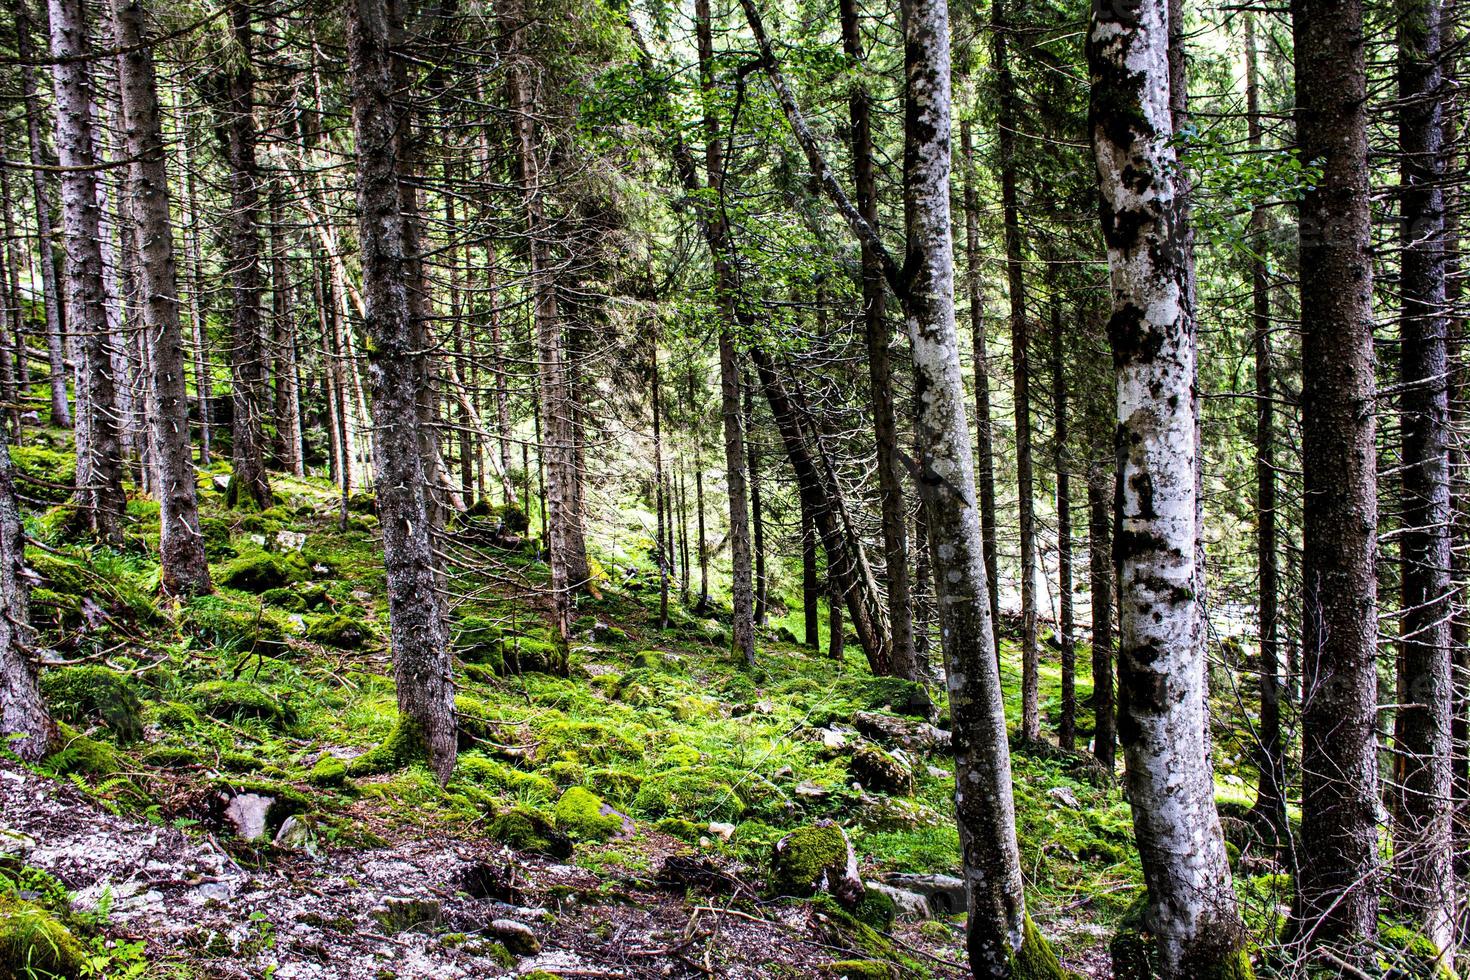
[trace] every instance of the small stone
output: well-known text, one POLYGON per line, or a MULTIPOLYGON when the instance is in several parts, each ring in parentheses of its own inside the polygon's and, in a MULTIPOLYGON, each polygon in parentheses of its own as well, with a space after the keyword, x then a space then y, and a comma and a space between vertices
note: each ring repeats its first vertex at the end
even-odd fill
POLYGON ((508 951, 517 956, 533 956, 541 952, 541 943, 530 926, 512 919, 496 919, 491 921, 484 931, 486 935, 502 943, 508 951))
POLYGON ((896 795, 909 796, 914 790, 912 773, 896 756, 869 744, 858 748, 848 762, 848 770, 852 777, 866 789, 896 795))
POLYGON ((279 847, 311 849, 314 843, 315 835, 313 829, 307 821, 292 814, 286 818, 274 838, 275 845, 279 847))
POLYGON ((284 551, 301 551, 307 538, 305 533, 286 530, 276 531, 276 541, 279 548, 284 551))
POLYGON ((233 897, 234 889, 229 883, 221 881, 203 883, 196 889, 196 893, 203 899, 224 902, 233 897))
POLYGON ((874 892, 885 896, 893 902, 900 917, 908 919, 930 919, 933 914, 926 897, 920 893, 879 882, 867 881, 865 886, 869 892, 874 892))
POLYGON ((886 884, 923 895, 934 913, 938 915, 951 915, 967 911, 968 901, 964 882, 956 877, 939 874, 893 874, 888 876, 886 884))
POLYGON ((1058 785, 1047 790, 1048 795, 1063 806, 1072 809, 1081 809, 1082 805, 1071 788, 1064 785, 1058 785))
POLYGON ((842 733, 833 729, 824 727, 815 729, 815 737, 821 744, 824 749, 831 752, 839 751, 847 747, 848 741, 847 737, 842 733))
POLYGON ((736 828, 734 824, 726 823, 713 822, 709 824, 708 829, 710 833, 715 835, 727 842, 732 838, 736 828))
POLYGON ((225 819, 235 827, 236 833, 242 840, 253 841, 265 836, 267 827, 266 817, 274 801, 273 797, 250 793, 233 796, 228 802, 224 814, 225 819))
POLYGON ((948 779, 953 778, 953 774, 951 770, 946 769, 937 766, 929 765, 926 770, 928 774, 931 778, 942 779, 948 779))
POLYGON ((804 781, 795 787, 795 791, 796 795, 807 798, 816 799, 821 799, 831 794, 829 790, 811 781, 804 781))
POLYGON ((371 912, 371 916, 387 934, 392 935, 408 931, 429 932, 440 923, 442 916, 441 902, 432 899, 404 896, 386 897, 380 905, 371 912))

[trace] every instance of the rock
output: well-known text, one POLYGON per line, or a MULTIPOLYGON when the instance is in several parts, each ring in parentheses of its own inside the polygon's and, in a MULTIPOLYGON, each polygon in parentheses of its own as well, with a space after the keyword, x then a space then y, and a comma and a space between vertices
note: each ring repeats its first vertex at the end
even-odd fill
POLYGON ((559 860, 564 860, 570 857, 573 851, 573 844, 569 836, 554 825, 541 814, 523 807, 516 807, 502 814, 492 822, 489 831, 491 837, 517 850, 533 852, 559 860))
POLYGON ((780 894, 804 897, 819 891, 827 891, 848 907, 856 906, 863 898, 863 883, 859 874, 856 854, 845 831, 831 820, 821 820, 812 826, 800 828, 782 837, 774 846, 771 870, 771 886, 780 894))
POLYGON ((1058 785, 1047 790, 1047 794, 1061 805, 1071 809, 1081 809, 1082 805, 1071 788, 1064 785, 1058 785))
POLYGON ((947 754, 951 748, 951 733, 927 722, 875 712, 859 711, 853 717, 853 726, 865 736, 916 753, 947 754))
POLYGON ((307 537, 305 533, 286 530, 276 532, 276 541, 278 548, 284 551, 301 551, 304 546, 307 537))
POLYGON ((224 881, 213 881, 202 883, 195 891, 202 899, 222 902, 227 901, 233 897, 235 890, 231 883, 224 881))
POLYGON ((845 734, 832 728, 820 727, 808 730, 812 739, 821 743, 823 750, 828 753, 835 753, 846 749, 848 745, 848 739, 845 734))
POLYGON ((926 900, 933 913, 937 915, 952 915, 967 911, 968 903, 965 884, 960 878, 939 874, 890 874, 885 882, 892 887, 922 895, 926 900))
POLYGON ((313 849, 315 842, 315 832, 307 819, 292 815, 287 817, 282 823, 274 838, 274 844, 279 847, 288 848, 299 848, 307 850, 313 849))
POLYGON ((926 768, 927 773, 931 778, 940 779, 953 779, 953 773, 951 770, 929 764, 926 768))
POLYGON ((485 928, 484 933, 502 943, 508 951, 517 956, 534 956, 541 952, 541 944, 533 929, 526 924, 510 919, 495 919, 485 928))
POLYGON ((565 791, 555 806, 553 813, 557 828, 578 840, 603 841, 615 835, 625 835, 633 832, 634 824, 629 817, 605 803, 592 792, 577 785, 565 791))
POLYGON ((386 934, 393 935, 408 931, 427 932, 438 926, 442 918, 442 907, 438 900, 419 897, 397 896, 385 898, 370 914, 386 934))
POLYGON ((796 786, 794 792, 798 796, 810 799, 821 799, 830 795, 830 791, 826 788, 808 780, 802 782, 796 786))
POLYGON ((237 836, 244 840, 252 841, 265 837, 267 825, 267 816, 274 801, 273 797, 250 793, 243 793, 228 799, 224 813, 225 819, 234 826, 237 836))
POLYGON ((711 822, 708 827, 709 832, 727 842, 732 838, 736 828, 734 824, 729 823, 711 822))
POLYGON ((880 882, 868 881, 865 886, 869 893, 876 893, 884 896, 892 902, 901 918, 912 919, 930 919, 933 914, 927 899, 923 894, 880 882))
POLYGON ((912 772, 894 756, 874 746, 865 745, 857 748, 847 764, 849 774, 866 789, 896 795, 907 796, 913 794, 914 784, 912 772))

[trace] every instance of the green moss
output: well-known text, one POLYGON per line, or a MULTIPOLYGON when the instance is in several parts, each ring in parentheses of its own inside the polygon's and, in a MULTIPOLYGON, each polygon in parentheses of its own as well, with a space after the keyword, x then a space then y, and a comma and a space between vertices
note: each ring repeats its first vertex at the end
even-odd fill
POLYGON ((54 716, 75 724, 86 724, 95 720, 101 720, 120 743, 135 742, 143 736, 142 704, 133 690, 131 679, 127 675, 99 666, 78 666, 47 670, 41 677, 41 687, 54 716))
POLYGON ((502 632, 498 624, 489 618, 475 615, 466 615, 453 624, 451 634, 452 644, 455 652, 463 662, 488 666, 497 674, 504 674, 504 658, 502 632))
POLYGON ((250 552, 233 559, 218 572, 215 579, 217 585, 242 591, 258 594, 283 587, 304 577, 303 571, 279 556, 265 552, 250 552))
POLYGON ((318 617, 308 622, 305 636, 310 641, 342 649, 357 649, 370 637, 370 632, 364 625, 340 614, 318 617))
POLYGON ((556 797, 558 788, 554 781, 540 775, 521 771, 498 761, 474 754, 459 755, 456 762, 455 775, 458 779, 481 785, 493 787, 517 795, 523 794, 541 800, 549 800, 556 797))
POLYGON ((0 899, 0 980, 70 980, 81 977, 86 967, 85 950, 62 921, 37 904, 4 894, 0 899))
POLYGON ((1028 913, 1024 920, 1021 948, 1014 953, 1011 964, 1011 976, 1016 980, 1074 980, 1076 975, 1063 969, 1054 951, 1036 926, 1028 913))
POLYGON ((63 723, 58 723, 60 747, 45 760, 47 768, 58 774, 74 774, 97 776, 110 776, 120 771, 121 767, 117 750, 107 744, 85 736, 63 723))
POLYGON ((645 650, 634 654, 630 661, 630 668, 662 673, 679 674, 684 673, 683 666, 678 659, 657 650, 645 650))
POLYGON ((157 746, 148 750, 142 757, 142 761, 147 765, 166 769, 178 769, 187 767, 197 764, 201 761, 201 754, 198 750, 179 746, 157 746))
POLYGON ((202 724, 200 717, 193 707, 179 702, 163 702, 148 705, 145 709, 145 717, 157 727, 179 731, 187 731, 202 724))
MULTIPOLYGON (((1454 971, 1442 958, 1433 941, 1413 928, 1397 923, 1381 923, 1378 936, 1379 944, 1379 964, 1385 976, 1414 980, 1454 980, 1454 971)), ((1223 980, 1236 980, 1233 975, 1227 978, 1223 980)))
POLYGON ((830 962, 822 967, 822 975, 839 980, 892 980, 897 975, 893 963, 879 960, 843 960, 830 962))
POLYGON ((312 768, 307 776, 307 781, 313 785, 323 787, 340 787, 347 781, 347 766, 339 759, 327 753, 321 757, 312 768))
POLYGON ((72 493, 71 487, 75 484, 77 462, 75 453, 54 450, 37 445, 11 445, 9 449, 12 461, 19 476, 26 495, 46 502, 59 503, 68 499, 72 493))
MULTIPOLYGON (((1147 896, 1144 892, 1127 910, 1109 946, 1115 980, 1149 980, 1160 975, 1157 944, 1146 925, 1147 896)), ((1231 935, 1239 935, 1239 929, 1223 928, 1210 931, 1210 938, 1217 941, 1206 944, 1207 948, 1195 952, 1186 964, 1190 976, 1205 980, 1254 980, 1254 971, 1248 954, 1241 944, 1229 942, 1231 935)), ((1045 942, 1027 917, 1026 943, 1016 957, 1024 955, 1034 933, 1037 942, 1045 947, 1045 942)), ((1071 977, 1058 966, 1055 972, 1030 974, 1041 978, 1071 977)), ((1048 947, 1045 954, 1055 960, 1048 947)))
POLYGON ((680 818, 669 817, 658 820, 654 825, 654 830, 690 843, 696 843, 706 832, 706 828, 699 824, 680 818))
POLYGON ((928 976, 929 972, 917 961, 900 953, 890 940, 843 908, 832 896, 823 894, 811 899, 811 905, 819 915, 818 922, 831 945, 855 951, 866 961, 883 961, 893 964, 901 975, 928 976))
POLYGON ((289 725, 293 717, 291 711, 273 696, 255 684, 241 681, 207 681, 195 685, 191 692, 210 716, 224 720, 234 720, 242 718, 256 718, 277 726, 289 725))
POLYGON ((903 796, 913 795, 914 781, 911 772, 890 754, 873 745, 861 745, 854 751, 847 764, 851 777, 869 790, 903 796))
POLYGON ((800 827, 784 837, 772 851, 770 884, 773 891, 780 895, 809 896, 816 892, 820 882, 829 869, 843 869, 847 865, 848 843, 840 829, 832 824, 800 827))
POLYGON ((655 774, 645 780, 634 798, 634 805, 641 815, 651 818, 667 816, 698 817, 702 819, 717 820, 739 817, 748 807, 720 767, 701 767, 679 768, 655 774))
POLYGON ((489 833, 492 838, 517 850, 540 854, 560 861, 571 856, 573 849, 572 840, 541 813, 522 807, 517 807, 498 816, 489 826, 489 833))
POLYGON ((603 801, 584 787, 573 787, 564 792, 552 811, 557 827, 576 840, 602 841, 621 833, 623 826, 622 817, 615 813, 603 814, 603 801))
POLYGON ((643 738, 647 731, 638 725, 611 725, 598 722, 570 721, 557 720, 540 729, 541 750, 544 756, 585 763, 609 762, 618 759, 637 759, 643 756, 643 738))
POLYGON ((861 921, 881 931, 890 931, 898 911, 896 903, 888 895, 872 890, 865 890, 863 898, 854 910, 854 915, 861 921))
POLYGON ((281 587, 266 590, 260 594, 262 601, 274 607, 293 613, 303 613, 307 611, 307 603, 304 597, 291 588, 281 587))
POLYGON ((263 605, 254 606, 216 596, 201 596, 193 599, 181 610, 180 625, 184 632, 208 644, 246 650, 283 645, 287 631, 287 623, 280 613, 263 605))
POLYGON ((352 760, 348 765, 348 774, 354 777, 381 774, 402 768, 413 761, 425 759, 427 755, 426 746, 416 724, 400 716, 394 727, 384 741, 366 753, 352 760))

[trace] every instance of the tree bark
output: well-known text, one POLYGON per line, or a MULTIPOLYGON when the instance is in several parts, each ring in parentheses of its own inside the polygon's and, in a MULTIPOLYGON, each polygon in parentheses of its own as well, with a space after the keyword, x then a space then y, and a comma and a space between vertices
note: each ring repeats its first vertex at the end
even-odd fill
POLYGON ((1398 7, 1398 131, 1400 158, 1401 272, 1400 360, 1403 508, 1400 548, 1403 614, 1400 629, 1399 707, 1395 720, 1395 770, 1399 783, 1393 830, 1397 897, 1427 937, 1452 960, 1455 937, 1455 897, 1451 828, 1453 817, 1452 741, 1451 536, 1445 230, 1441 10, 1439 0, 1400 0, 1398 7))
POLYGON ((163 132, 151 48, 144 45, 144 13, 141 0, 110 0, 114 41, 125 53, 119 56, 119 94, 130 167, 129 192, 141 278, 142 329, 146 337, 150 435, 157 496, 160 506, 160 557, 162 589, 169 595, 193 595, 212 591, 210 576, 199 519, 194 471, 191 461, 185 369, 163 132))
POLYGON ((87 514, 92 532, 101 542, 121 546, 125 500, 122 487, 122 469, 109 331, 106 318, 91 100, 92 96, 87 76, 87 27, 83 0, 50 0, 50 26, 56 108, 56 132, 59 161, 63 168, 62 187, 63 226, 66 244, 67 321, 75 340, 77 377, 76 444, 76 502, 87 514))
POLYGON ((1114 590, 1112 554, 1112 536, 1114 501, 1114 475, 1108 465, 1095 461, 1089 465, 1087 477, 1089 516, 1089 561, 1092 629, 1091 672, 1093 689, 1092 706, 1095 722, 1093 754, 1111 776, 1116 765, 1116 731, 1113 656, 1114 635, 1113 628, 1114 590))
POLYGON ((814 650, 819 644, 819 604, 817 558, 817 531, 807 496, 798 494, 800 510, 802 572, 803 645, 814 650))
POLYGON ((348 12, 348 46, 354 132, 357 152, 357 192, 367 335, 373 340, 369 369, 373 401, 373 437, 377 497, 388 580, 391 637, 401 725, 408 736, 419 742, 441 784, 447 781, 454 764, 456 732, 452 670, 432 544, 431 506, 422 450, 418 390, 424 379, 424 349, 417 338, 409 297, 410 258, 406 252, 398 135, 404 109, 397 100, 402 89, 393 51, 401 41, 401 17, 393 0, 355 0, 348 12))
MULTIPOLYGON (((892 329, 885 310, 886 292, 880 260, 870 243, 862 242, 861 247, 863 323, 868 356, 871 416, 873 421, 878 475, 881 523, 886 571, 888 617, 892 674, 906 679, 919 680, 914 645, 907 531, 907 510, 904 500, 891 366, 892 329)), ((879 230, 877 181, 871 119, 871 99, 859 72, 855 72, 848 98, 855 205, 873 231, 879 230)), ((861 66, 864 56, 858 0, 840 0, 840 17, 844 51, 852 64, 861 66)))
POLYGON ((1148 0, 1131 8, 1095 7, 1087 46, 1091 76, 1091 125, 1102 199, 1102 225, 1110 266, 1113 309, 1108 331, 1117 376, 1118 536, 1114 544, 1121 606, 1119 729, 1126 762, 1125 783, 1148 893, 1145 927, 1156 939, 1160 974, 1171 980, 1215 975, 1245 967, 1244 932, 1238 916, 1208 758, 1205 690, 1207 665, 1197 597, 1197 433, 1192 410, 1196 355, 1189 301, 1188 234, 1177 189, 1171 102, 1167 0, 1148 0))
POLYGON ((32 193, 37 214, 38 252, 44 299, 49 377, 51 425, 60 428, 72 428, 73 421, 68 402, 63 303, 57 279, 50 197, 47 187, 46 167, 48 159, 40 117, 40 103, 32 63, 35 57, 31 39, 32 19, 29 0, 18 0, 14 8, 16 21, 17 49, 31 165, 32 193))
POLYGON ((224 235, 226 257, 233 304, 231 325, 232 477, 227 495, 227 505, 269 509, 273 500, 266 469, 264 423, 266 375, 266 360, 262 339, 261 223, 260 178, 256 155, 257 133, 254 117, 253 12, 251 2, 243 2, 230 8, 231 35, 238 50, 231 68, 222 83, 221 132, 227 164, 230 203, 224 235))
MULTIPOLYGON (((721 398, 730 530, 731 567, 732 641, 735 654, 751 665, 755 662, 752 572, 746 465, 740 397, 740 373, 733 334, 741 302, 729 230, 722 207, 706 209, 704 227, 714 269, 716 302, 722 313, 722 325, 718 340, 721 398)), ((701 87, 705 100, 704 118, 706 185, 717 198, 724 195, 725 167, 723 143, 714 109, 714 54, 709 0, 695 0, 695 18, 701 87)))
POLYGON ((0 618, 0 734, 8 738, 6 748, 25 762, 37 762, 55 745, 57 733, 46 707, 39 685, 38 642, 29 617, 29 575, 24 563, 25 536, 15 489, 15 471, 11 460, 8 436, 0 425, 0 600, 4 613, 0 618))
MULTIPOLYGON (((970 313, 976 400, 977 459, 982 535, 992 627, 997 627, 999 622, 998 577, 998 555, 996 523, 993 428, 990 405, 989 378, 980 251, 979 221, 980 205, 975 183, 975 162, 970 120, 961 120, 961 142, 965 169, 964 200, 966 227, 966 280, 970 313)), ((999 635, 994 638, 995 648, 999 649, 999 635)))
POLYGON ((1349 943, 1375 935, 1379 905, 1376 649, 1377 623, 1376 531, 1378 525, 1371 249, 1363 8, 1361 0, 1293 0, 1298 141, 1302 160, 1320 161, 1323 176, 1305 194, 1299 207, 1302 353, 1303 576, 1302 829, 1295 915, 1297 929, 1316 943, 1349 943))
POLYGON ((272 182, 269 197, 270 219, 270 249, 272 296, 272 371, 274 386, 274 413, 281 464, 297 477, 304 476, 304 472, 299 389, 297 378, 296 324, 290 296, 291 291, 284 221, 284 204, 279 183, 272 182))
POLYGON ((1068 408, 1068 390, 1063 347, 1065 340, 1055 265, 1049 263, 1048 270, 1052 335, 1051 367, 1053 388, 1053 463, 1056 475, 1056 507, 1057 519, 1059 618, 1057 630, 1061 664, 1061 700, 1058 737, 1060 747, 1069 751, 1075 748, 1077 703, 1075 689, 1075 649, 1073 591, 1073 560, 1067 412, 1068 408))
POLYGON ((1013 368, 1021 568, 1022 630, 1022 737, 1032 741, 1040 739, 1039 690, 1039 654, 1036 586, 1037 568, 1030 398, 1029 329, 1027 317, 1016 156, 1016 96, 1008 49, 1009 28, 1004 0, 993 0, 994 64, 996 68, 997 108, 997 136, 1001 184, 1013 368))
POLYGON ((765 626, 767 618, 767 581, 765 535, 758 446, 754 436, 753 382, 747 371, 742 381, 743 408, 749 478, 754 576, 754 621, 757 626, 765 626))

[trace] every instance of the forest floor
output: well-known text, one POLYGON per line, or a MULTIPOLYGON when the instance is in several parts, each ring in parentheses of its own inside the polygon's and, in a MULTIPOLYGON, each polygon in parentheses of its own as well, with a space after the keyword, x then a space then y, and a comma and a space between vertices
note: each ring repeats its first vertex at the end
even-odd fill
MULTIPOLYGON (((964 914, 948 905, 959 862, 943 701, 930 707, 910 685, 870 676, 856 647, 839 664, 794 642, 801 614, 773 616, 754 671, 730 661, 727 611, 691 612, 675 596, 669 629, 656 625, 657 580, 636 514, 616 543, 599 545, 598 595, 579 600, 570 677, 541 672, 551 650, 538 594, 542 569, 527 546, 508 547, 496 511, 454 519, 458 569, 449 578, 462 736, 459 764, 444 788, 418 763, 399 767, 370 750, 391 736, 395 715, 381 559, 369 497, 355 499, 344 528, 330 484, 275 475, 278 506, 257 514, 223 508, 224 465, 200 472, 204 528, 218 593, 170 609, 156 601, 156 503, 134 499, 135 536, 121 553, 74 542, 65 506, 33 513, 34 616, 55 662, 44 681, 68 745, 40 766, 0 768, 0 901, 7 879, 66 923, 96 962, 91 975, 175 978, 683 977, 962 976, 964 914), (850 912, 828 896, 788 897, 809 890, 772 856, 777 840, 831 820, 851 838, 863 880, 931 900, 909 911, 875 899, 850 912)), ((1127 809, 1116 786, 1082 755, 1017 744, 1014 756, 1018 827, 1032 913, 1070 970, 1107 977, 1106 939, 1142 887, 1127 809)), ((54 484, 66 483, 64 435, 17 450, 18 466, 54 484)), ((1241 886, 1254 922, 1271 922, 1279 910, 1281 880, 1263 866, 1241 886)), ((1018 711, 1018 653, 1008 641, 1002 653, 1009 712, 1018 711)), ((1050 720, 1059 704, 1058 666, 1048 648, 1042 707, 1050 720)))

